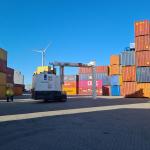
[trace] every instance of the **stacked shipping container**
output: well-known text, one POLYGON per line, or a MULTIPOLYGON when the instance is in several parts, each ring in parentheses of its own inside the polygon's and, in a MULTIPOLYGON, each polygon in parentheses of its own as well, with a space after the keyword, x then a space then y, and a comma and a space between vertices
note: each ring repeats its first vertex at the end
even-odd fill
MULTIPOLYGON (((81 67, 79 70, 79 94, 82 95, 92 95, 92 68, 87 68, 81 67)), ((108 95, 109 93, 109 88, 107 87, 103 87, 102 89, 103 82, 104 80, 105 86, 109 86, 110 84, 109 78, 108 75, 108 70, 109 72, 108 66, 97 66, 96 69, 96 85, 97 95, 102 95, 102 90, 104 90, 105 94, 108 95)))
POLYGON ((120 55, 112 55, 110 59, 110 68, 111 84, 111 95, 114 96, 120 96, 120 87, 122 83, 121 69, 120 62, 120 55))
POLYGON ((137 68, 136 71, 137 82, 136 91, 138 97, 150 97, 150 22, 146 20, 144 21, 136 22, 135 25, 135 46, 136 54, 136 64, 137 68))
POLYGON ((5 97, 6 87, 6 77, 7 79, 6 75, 7 61, 7 52, 3 49, 0 48, 0 98, 4 98, 5 97))
POLYGON ((127 97, 135 97, 136 91, 136 73, 135 58, 135 49, 132 48, 130 51, 124 51, 121 53, 121 57, 122 73, 122 77, 123 83, 121 87, 121 95, 127 97))
POLYGON ((64 78, 63 92, 64 90, 67 94, 68 95, 77 95, 79 90, 79 76, 77 75, 66 75, 64 78))

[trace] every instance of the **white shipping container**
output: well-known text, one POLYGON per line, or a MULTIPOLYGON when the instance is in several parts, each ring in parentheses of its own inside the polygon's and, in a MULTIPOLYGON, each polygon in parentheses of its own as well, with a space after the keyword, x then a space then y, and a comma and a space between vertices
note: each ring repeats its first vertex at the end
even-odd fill
POLYGON ((24 85, 24 76, 21 74, 22 73, 16 70, 14 70, 14 84, 19 84, 24 85))

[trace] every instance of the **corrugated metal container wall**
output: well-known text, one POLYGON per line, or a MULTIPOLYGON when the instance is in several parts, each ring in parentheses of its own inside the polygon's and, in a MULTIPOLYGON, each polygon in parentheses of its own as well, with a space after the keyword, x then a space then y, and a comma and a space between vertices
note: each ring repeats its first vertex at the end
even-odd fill
POLYGON ((6 90, 6 86, 3 85, 2 87, 0 84, 0 99, 5 98, 6 90))
POLYGON ((14 70, 14 84, 22 84, 23 86, 24 82, 24 77, 21 73, 21 72, 14 70))
MULTIPOLYGON (((79 95, 92 95, 92 88, 90 87, 88 88, 79 88, 79 95)), ((102 88, 97 88, 96 91, 97 95, 100 96, 102 95, 102 88)))
POLYGON ((105 76, 102 81, 103 83, 103 85, 111 85, 111 77, 109 76, 105 76))
POLYGON ((7 51, 3 50, 5 49, 0 48, 0 59, 6 61, 7 61, 7 51))
MULTIPOLYGON (((83 88, 87 88, 92 87, 92 81, 88 80, 87 81, 85 80, 81 80, 83 81, 79 81, 79 88, 82 87, 83 88)), ((96 87, 98 88, 102 88, 102 80, 97 80, 96 83, 96 87)))
POLYGON ((136 67, 134 66, 125 66, 127 67, 122 67, 122 74, 123 82, 134 81, 136 81, 136 67))
MULTIPOLYGON (((108 66, 96 66, 96 72, 99 73, 107 73, 108 75, 108 66)), ((92 72, 92 68, 82 67, 80 67, 79 70, 79 74, 91 74, 92 72)))
POLYGON ((64 90, 67 94, 68 95, 77 95, 78 94, 77 89, 76 87, 66 88, 68 87, 63 87, 63 92, 64 90))
POLYGON ((150 98, 150 83, 138 83, 137 86, 138 96, 141 97, 146 97, 150 98))
POLYGON ((144 36, 140 36, 135 38, 135 47, 136 51, 150 50, 150 35, 146 35, 144 36))
POLYGON ((64 81, 78 81, 79 77, 78 75, 65 75, 64 77, 64 81))
POLYGON ((112 65, 114 66, 110 66, 110 75, 120 75, 121 73, 121 67, 118 65, 112 65))
POLYGON ((14 83, 14 69, 10 68, 7 68, 7 72, 6 70, 7 74, 7 83, 15 84, 14 83))
POLYGON ((135 22, 135 34, 136 38, 138 36, 146 35, 150 34, 150 22, 147 20, 143 20, 145 21, 141 21, 135 22))
POLYGON ((150 51, 143 51, 139 52, 136 52, 136 65, 140 67, 141 67, 144 66, 142 67, 146 66, 150 66, 150 51))
POLYGON ((137 82, 146 83, 150 82, 150 67, 137 67, 136 75, 137 77, 137 82))
POLYGON ((124 66, 131 66, 135 65, 135 51, 125 51, 121 53, 121 65, 124 66))
POLYGON ((0 59, 0 72, 6 73, 7 65, 7 61, 3 60, 0 59))
POLYGON ((23 94, 24 89, 24 85, 15 84, 13 88, 14 94, 15 96, 19 96, 23 94))
POLYGON ((115 86, 111 86, 111 95, 114 96, 120 96, 120 86, 114 85, 115 86))
POLYGON ((115 75, 111 76, 111 83, 112 87, 114 85, 120 85, 120 76, 118 75, 115 75))
POLYGON ((7 77, 5 73, 1 73, 0 71, 0 85, 6 85, 6 77, 7 77))
POLYGON ((110 60, 110 65, 120 65, 120 55, 111 55, 110 60))
POLYGON ((121 95, 127 97, 136 97, 137 96, 136 89, 137 83, 135 82, 123 82, 123 85, 121 87, 121 95))
POLYGON ((106 96, 110 96, 111 94, 111 87, 109 86, 104 86, 102 87, 103 95, 106 96))

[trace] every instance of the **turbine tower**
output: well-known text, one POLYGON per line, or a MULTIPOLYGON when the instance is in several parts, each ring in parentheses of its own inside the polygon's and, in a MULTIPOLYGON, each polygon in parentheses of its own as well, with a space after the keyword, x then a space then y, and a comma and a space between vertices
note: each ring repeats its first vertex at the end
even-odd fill
POLYGON ((33 50, 36 52, 41 53, 42 59, 42 66, 45 66, 45 60, 46 50, 49 48, 50 44, 51 43, 49 43, 46 48, 43 48, 39 50, 33 50))

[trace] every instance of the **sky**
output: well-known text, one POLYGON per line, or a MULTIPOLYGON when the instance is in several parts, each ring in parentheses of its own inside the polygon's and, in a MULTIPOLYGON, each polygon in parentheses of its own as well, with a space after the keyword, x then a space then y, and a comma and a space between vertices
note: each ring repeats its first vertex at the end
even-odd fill
MULTIPOLYGON (((20 71, 25 75, 25 84, 30 84, 32 80, 32 75, 36 68, 36 67, 41 65, 41 55, 32 51, 34 50, 43 48, 47 46, 50 41, 52 44, 48 49, 46 55, 46 64, 53 61, 72 62, 78 62, 87 63, 92 60, 96 60, 97 65, 109 65, 111 54, 118 54, 126 47, 128 47, 130 42, 134 42, 134 22, 139 20, 150 19, 150 15, 149 11, 150 1, 148 0, 137 1, 133 0, 126 0, 124 1, 116 0, 45 0, 0 0, 1 9, 0 10, 0 47, 5 48, 8 52, 8 66, 20 71)), ((76 74, 79 70, 76 68, 65 68, 65 74, 76 74)))

